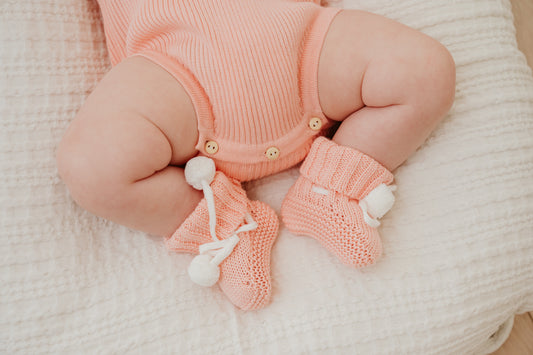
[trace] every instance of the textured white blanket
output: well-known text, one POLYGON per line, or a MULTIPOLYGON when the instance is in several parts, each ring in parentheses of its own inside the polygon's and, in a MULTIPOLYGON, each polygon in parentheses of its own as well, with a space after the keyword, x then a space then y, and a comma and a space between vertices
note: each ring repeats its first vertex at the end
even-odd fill
MULTIPOLYGON (((283 229, 273 251, 273 303, 257 313, 237 311, 216 288, 203 289, 189 281, 185 270, 192 256, 167 253, 161 241, 92 216, 75 206, 57 175, 53 154, 62 134, 82 102, 109 67, 98 7, 93 0, 0 1, 0 180, 0 353, 121 353, 270 354, 323 353, 398 354, 454 354, 483 353, 495 349, 506 338, 515 313, 533 310, 533 79, 522 54, 517 50, 510 6, 507 0, 345 0, 345 7, 366 9, 391 17, 437 38, 449 48, 457 63, 457 98, 454 108, 424 146, 396 172, 397 203, 383 221, 384 258, 375 266, 364 270, 346 269, 312 239, 293 236, 283 229)), ((278 212, 282 198, 298 174, 296 168, 248 185, 250 195, 270 203, 278 212)))

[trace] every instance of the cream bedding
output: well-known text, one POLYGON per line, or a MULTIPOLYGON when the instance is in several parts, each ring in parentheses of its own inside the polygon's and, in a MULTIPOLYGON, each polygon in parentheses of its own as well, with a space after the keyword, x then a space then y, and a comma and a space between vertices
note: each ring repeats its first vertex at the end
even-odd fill
MULTIPOLYGON (((167 252, 161 241, 87 214, 73 203, 56 172, 54 153, 63 132, 88 94, 109 67, 97 4, 91 0, 0 1, 0 175, 2 183, 0 190, 0 352, 12 354, 45 353, 129 353, 266 354, 328 353, 393 354, 481 354, 495 349, 507 338, 514 314, 533 310, 533 77, 515 43, 511 10, 508 0, 373 0, 345 1, 344 7, 365 9, 383 14, 418 29, 440 40, 450 49, 457 63, 457 97, 453 110, 421 149, 396 171, 397 202, 381 224, 385 255, 377 265, 361 271, 345 268, 312 239, 293 236, 283 228, 272 252, 273 303, 257 313, 236 310, 217 289, 203 289, 191 283, 185 271, 192 256, 167 252)), ((297 168, 247 185, 251 196, 264 200, 278 210, 284 195, 297 176, 297 168)))

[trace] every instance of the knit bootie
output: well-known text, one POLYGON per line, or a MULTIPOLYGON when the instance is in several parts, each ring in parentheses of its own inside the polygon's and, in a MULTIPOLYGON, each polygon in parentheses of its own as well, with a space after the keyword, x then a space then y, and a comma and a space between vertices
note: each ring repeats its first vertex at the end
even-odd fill
POLYGON ((314 141, 310 151, 300 169, 301 175, 289 191, 282 204, 281 213, 284 223, 291 232, 310 236, 316 239, 328 250, 334 254, 345 264, 357 267, 371 265, 380 255, 382 250, 380 237, 376 228, 380 225, 377 218, 381 218, 392 206, 394 199, 392 192, 396 187, 388 186, 393 180, 393 174, 373 159, 354 149, 341 146, 323 137, 319 137, 314 141))
POLYGON ((260 201, 250 201, 238 181, 227 177, 221 172, 215 172, 215 165, 211 159, 204 157, 195 157, 188 162, 185 169, 186 180, 195 188, 204 190, 204 197, 192 213, 166 242, 167 247, 172 250, 198 254, 191 263, 188 270, 190 278, 197 284, 208 287, 218 282, 219 286, 233 304, 244 310, 259 309, 268 303, 271 293, 270 270, 270 254, 273 243, 277 235, 279 225, 277 216, 271 207, 260 201))

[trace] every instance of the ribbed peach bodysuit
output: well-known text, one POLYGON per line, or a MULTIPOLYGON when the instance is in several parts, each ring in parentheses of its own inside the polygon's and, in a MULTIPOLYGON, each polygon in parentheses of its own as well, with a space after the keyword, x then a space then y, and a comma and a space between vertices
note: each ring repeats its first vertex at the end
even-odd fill
POLYGON ((322 7, 310 1, 282 0, 99 0, 111 62, 114 66, 127 57, 139 55, 147 58, 163 67, 183 85, 192 100, 198 120, 199 138, 196 148, 203 154, 215 160, 217 168, 232 177, 244 181, 259 178, 289 168, 304 159, 314 139, 329 124, 319 105, 317 85, 318 61, 324 38, 331 22, 340 9, 322 7))

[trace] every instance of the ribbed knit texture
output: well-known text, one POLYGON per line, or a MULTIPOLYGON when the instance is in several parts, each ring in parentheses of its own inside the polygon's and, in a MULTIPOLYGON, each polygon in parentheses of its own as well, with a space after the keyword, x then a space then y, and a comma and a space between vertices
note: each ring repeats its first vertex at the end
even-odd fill
POLYGON ((393 180, 393 174, 378 162, 365 154, 352 148, 341 146, 328 139, 323 137, 319 137, 314 141, 311 149, 300 169, 301 175, 316 184, 329 190, 335 191, 347 196, 352 199, 361 200, 371 191, 379 185, 383 183, 389 185, 393 180))
POLYGON ((392 181, 393 175, 372 158, 354 149, 341 146, 321 136, 314 143, 300 170, 301 175, 285 197, 281 209, 283 221, 289 230, 294 234, 310 236, 318 241, 344 264, 357 267, 372 265, 381 255, 382 250, 380 237, 377 230, 366 223, 361 209, 356 200, 363 198, 377 186, 383 183, 388 184, 392 181), (312 189, 317 187, 324 190, 323 194, 312 189))
POLYGON ((216 161, 217 168, 242 181, 258 178, 293 166, 304 158, 313 137, 320 133, 309 128, 309 118, 318 117, 327 122, 318 102, 317 79, 318 61, 324 37, 338 9, 323 8, 311 1, 261 0, 198 0, 176 1, 152 0, 98 0, 102 11, 106 36, 112 63, 116 64, 125 58, 134 55, 141 55, 159 64, 176 77, 189 93, 197 114, 199 133, 197 149, 216 161), (264 153, 271 147, 279 148, 280 156, 275 160, 269 160, 264 153), (219 148, 213 155, 205 151, 205 142, 215 140, 219 148))
MULTIPOLYGON (((215 176, 210 185, 213 191, 217 215, 216 234, 219 239, 226 239, 242 224, 248 208, 248 199, 245 192, 238 181, 229 178, 220 172, 216 172, 215 176)), ((166 246, 172 250, 193 253, 197 254, 199 245, 213 241, 209 229, 209 219, 207 207, 207 200, 203 198, 190 216, 183 222, 175 233, 165 241, 166 246)))
MULTIPOLYGON (((356 270, 343 266, 312 238, 295 237, 283 227, 272 250, 272 302, 260 311, 244 312, 233 306, 222 292, 193 284, 186 272, 192 256, 168 251, 162 240, 92 216, 74 204, 58 175, 54 158, 57 144, 83 102, 110 67, 100 13, 94 0, 13 0, 0 3, 0 353, 13 355, 40 354, 256 354, 489 354, 504 341, 515 313, 533 310, 533 78, 523 55, 517 50, 510 4, 507 0, 345 0, 345 5, 383 14, 419 29, 446 44, 457 64, 457 88, 454 108, 425 144, 394 174, 398 187, 394 208, 380 221, 384 256, 372 267, 356 270)), ((300 174, 297 168, 246 184, 248 198, 263 200, 279 212, 281 201, 300 174)))
MULTIPOLYGON (((217 284, 234 305, 244 310, 252 310, 261 308, 268 304, 271 294, 270 267, 270 255, 272 246, 278 233, 279 224, 277 216, 271 207, 260 201, 249 201, 239 182, 228 178, 222 172, 217 172, 211 186, 213 191, 216 215, 216 235, 219 240, 223 240, 229 237, 245 220, 245 214, 249 213, 258 225, 257 229, 247 232, 242 232, 237 235, 240 239, 233 251, 220 265, 220 278, 217 284)), ((171 250, 188 252, 197 254, 199 245, 213 241, 209 231, 209 217, 206 200, 202 199, 191 215, 187 218, 173 235, 165 241, 167 246, 171 250)))

